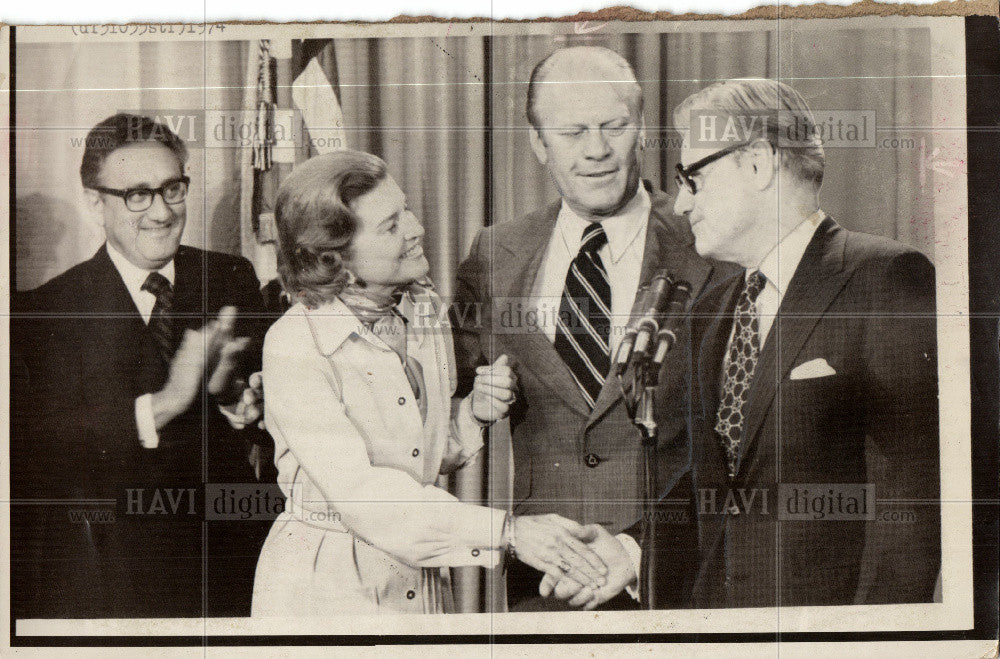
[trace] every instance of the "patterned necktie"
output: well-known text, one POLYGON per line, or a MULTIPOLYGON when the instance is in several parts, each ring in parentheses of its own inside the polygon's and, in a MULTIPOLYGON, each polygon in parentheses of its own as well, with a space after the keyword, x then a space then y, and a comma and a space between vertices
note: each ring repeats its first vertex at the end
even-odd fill
POLYGON ((169 280, 158 272, 151 272, 146 279, 141 288, 155 296, 156 300, 148 323, 148 327, 152 334, 161 358, 165 364, 169 365, 174 354, 174 334, 170 314, 173 302, 173 291, 169 280))
POLYGON ((611 293, 608 276, 598 252, 608 241, 601 223, 593 222, 584 230, 580 248, 567 273, 556 325, 554 348, 569 367, 589 406, 592 410, 610 367, 610 350, 609 346, 611 293))
POLYGON ((725 362, 725 374, 715 428, 722 442, 730 479, 735 477, 739 448, 745 421, 742 409, 749 397, 754 371, 758 361, 760 350, 760 336, 756 300, 766 282, 766 278, 758 270, 749 275, 737 302, 734 317, 734 332, 725 362))

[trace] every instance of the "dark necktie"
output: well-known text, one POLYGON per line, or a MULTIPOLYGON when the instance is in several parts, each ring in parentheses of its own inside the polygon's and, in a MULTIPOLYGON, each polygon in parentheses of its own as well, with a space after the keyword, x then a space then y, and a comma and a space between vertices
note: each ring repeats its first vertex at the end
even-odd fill
POLYGON ((610 350, 609 346, 611 293, 608 275, 598 252, 608 241, 601 223, 593 222, 584 230, 578 254, 572 262, 567 273, 556 325, 554 348, 569 367, 589 406, 592 410, 610 368, 610 350))
POLYGON ((154 295, 156 299, 148 324, 149 329, 155 341, 159 353, 164 363, 169 365, 174 354, 174 334, 170 314, 173 302, 173 291, 169 280, 158 272, 150 272, 141 289, 154 295))
POLYGON ((758 270, 748 276, 743 289, 738 299, 734 315, 734 326, 733 337, 727 354, 720 403, 714 430, 719 434, 725 454, 730 479, 735 477, 738 461, 739 448, 745 423, 743 408, 749 397, 754 371, 759 358, 760 348, 760 334, 756 300, 766 282, 766 278, 758 270))

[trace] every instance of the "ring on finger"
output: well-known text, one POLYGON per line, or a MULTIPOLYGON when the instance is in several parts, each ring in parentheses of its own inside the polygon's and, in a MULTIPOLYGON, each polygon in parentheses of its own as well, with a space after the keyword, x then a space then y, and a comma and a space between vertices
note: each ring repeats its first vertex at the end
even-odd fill
POLYGON ((568 572, 572 567, 570 563, 563 559, 558 563, 558 568, 564 573, 568 572))

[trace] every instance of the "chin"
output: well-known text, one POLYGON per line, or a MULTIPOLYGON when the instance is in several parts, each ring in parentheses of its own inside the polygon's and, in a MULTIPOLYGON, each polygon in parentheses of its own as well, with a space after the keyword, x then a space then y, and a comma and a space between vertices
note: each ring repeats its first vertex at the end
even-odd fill
POLYGON ((409 283, 425 278, 429 272, 429 264, 426 258, 422 258, 420 263, 416 264, 411 268, 408 268, 408 274, 410 275, 408 279, 409 283))

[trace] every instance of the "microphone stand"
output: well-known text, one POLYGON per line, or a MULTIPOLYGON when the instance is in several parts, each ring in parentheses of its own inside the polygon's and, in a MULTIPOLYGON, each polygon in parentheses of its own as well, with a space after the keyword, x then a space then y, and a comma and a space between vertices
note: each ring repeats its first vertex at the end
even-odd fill
POLYGON ((643 488, 641 534, 640 540, 641 558, 639 579, 641 602, 645 609, 652 611, 658 599, 656 595, 657 585, 652 566, 657 565, 656 555, 657 551, 658 523, 655 507, 658 491, 657 431, 654 397, 663 363, 676 339, 675 328, 669 319, 678 319, 685 313, 690 297, 690 284, 682 281, 673 284, 670 292, 669 303, 661 316, 661 322, 656 335, 651 358, 648 344, 644 340, 642 350, 636 349, 624 374, 618 374, 626 409, 640 433, 643 450, 643 488), (628 377, 629 387, 624 386, 628 377))
POLYGON ((641 558, 639 580, 642 606, 651 611, 656 600, 656 582, 652 567, 657 564, 655 557, 656 550, 657 524, 653 503, 657 493, 658 469, 657 450, 657 424, 655 419, 654 396, 659 377, 659 364, 654 365, 652 369, 648 360, 636 360, 624 375, 631 380, 628 388, 623 385, 623 397, 627 410, 639 432, 644 455, 643 467, 642 515, 640 540, 641 558))

